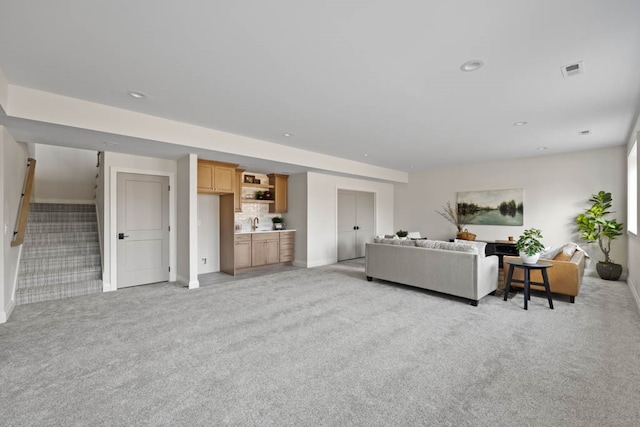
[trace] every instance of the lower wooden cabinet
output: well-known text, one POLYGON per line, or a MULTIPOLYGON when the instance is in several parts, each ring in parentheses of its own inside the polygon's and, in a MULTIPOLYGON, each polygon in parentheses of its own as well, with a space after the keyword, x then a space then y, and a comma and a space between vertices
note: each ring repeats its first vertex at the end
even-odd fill
POLYGON ((240 269, 252 267, 256 267, 273 264, 293 262, 294 248, 294 231, 284 231, 278 232, 235 234, 235 269, 240 269))
POLYGON ((251 235, 236 235, 235 242, 235 268, 247 268, 252 266, 252 246, 251 235))
POLYGON ((251 252, 252 266, 258 266, 270 264, 274 264, 279 262, 279 245, 280 241, 279 237, 279 233, 254 233, 252 236, 252 247, 251 252))
POLYGON ((292 262, 294 253, 294 231, 284 231, 280 233, 280 262, 292 262))

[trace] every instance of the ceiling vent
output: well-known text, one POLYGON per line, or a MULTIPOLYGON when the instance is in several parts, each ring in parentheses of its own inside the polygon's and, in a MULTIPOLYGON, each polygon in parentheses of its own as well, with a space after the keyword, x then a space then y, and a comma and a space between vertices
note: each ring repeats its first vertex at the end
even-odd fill
POLYGON ((562 69, 562 73, 564 78, 567 78, 575 76, 584 73, 584 65, 582 61, 580 61, 575 63, 563 66, 562 69))

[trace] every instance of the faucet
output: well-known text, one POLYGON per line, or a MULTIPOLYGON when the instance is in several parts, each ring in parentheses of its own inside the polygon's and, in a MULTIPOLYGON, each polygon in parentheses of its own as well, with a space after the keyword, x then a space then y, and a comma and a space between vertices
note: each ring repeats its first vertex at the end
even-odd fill
POLYGON ((260 218, 256 217, 252 219, 252 225, 251 227, 254 232, 258 227, 257 224, 259 223, 259 219, 260 218))

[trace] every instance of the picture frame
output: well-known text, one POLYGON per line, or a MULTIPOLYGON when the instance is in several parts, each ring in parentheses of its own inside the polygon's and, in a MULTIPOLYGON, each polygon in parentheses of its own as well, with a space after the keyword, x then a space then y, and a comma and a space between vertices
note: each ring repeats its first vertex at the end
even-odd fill
POLYGON ((253 175, 244 175, 244 183, 249 183, 251 184, 255 183, 255 176, 253 175))

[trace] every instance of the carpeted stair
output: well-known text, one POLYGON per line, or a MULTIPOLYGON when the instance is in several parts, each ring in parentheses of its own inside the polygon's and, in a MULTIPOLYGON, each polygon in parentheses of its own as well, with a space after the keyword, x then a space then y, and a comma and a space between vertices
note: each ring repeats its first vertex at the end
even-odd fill
POLYGON ((102 291, 100 252, 95 205, 87 204, 63 204, 31 203, 19 269, 15 303, 22 304, 85 295, 102 291))

